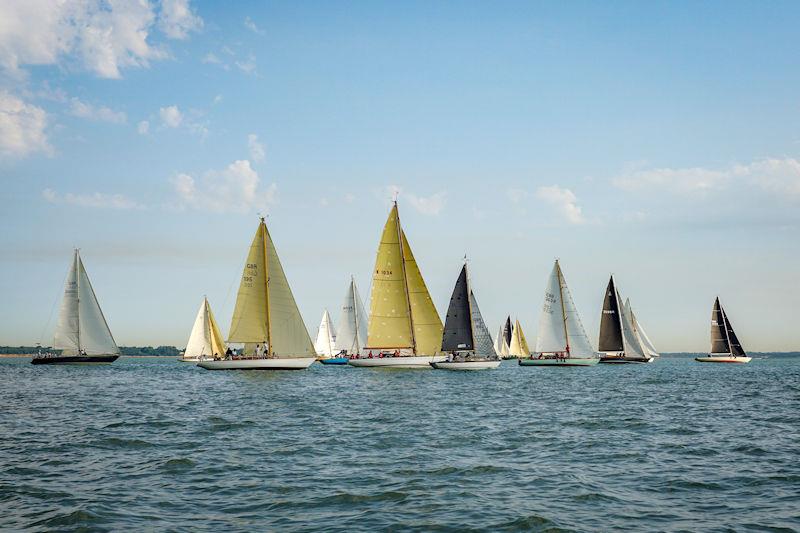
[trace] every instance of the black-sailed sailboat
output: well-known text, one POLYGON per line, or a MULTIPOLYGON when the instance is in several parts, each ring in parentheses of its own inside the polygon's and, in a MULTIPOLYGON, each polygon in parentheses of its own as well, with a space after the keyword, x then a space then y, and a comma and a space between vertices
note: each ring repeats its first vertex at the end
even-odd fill
POLYGON ((493 369, 500 365, 501 361, 495 351, 491 337, 480 312, 475 296, 471 289, 466 261, 457 280, 450 301, 442 336, 442 352, 448 353, 446 361, 430 363, 433 368, 449 370, 470 370, 493 369))
POLYGON ((699 362, 730 363, 746 363, 750 362, 752 358, 747 355, 738 339, 726 314, 717 297, 712 310, 711 323, 711 348, 708 356, 698 357, 694 359, 699 362))
POLYGON ((635 329, 629 312, 630 308, 623 305, 622 300, 612 275, 609 280, 605 294, 602 310, 598 346, 598 350, 601 354, 600 363, 647 363, 653 361, 653 357, 649 355, 635 329))
POLYGON ((76 248, 67 278, 52 347, 61 350, 61 354, 39 353, 30 362, 36 365, 110 363, 119 358, 119 350, 108 326, 93 289, 78 250, 76 248))

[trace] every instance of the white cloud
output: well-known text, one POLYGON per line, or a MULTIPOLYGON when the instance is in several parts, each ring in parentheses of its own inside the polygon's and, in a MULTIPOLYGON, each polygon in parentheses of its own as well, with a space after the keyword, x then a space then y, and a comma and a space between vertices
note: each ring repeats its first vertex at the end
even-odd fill
POLYGON ((537 188, 536 197, 553 206, 563 217, 568 222, 572 224, 583 224, 585 220, 582 215, 582 210, 577 204, 577 197, 570 189, 562 188, 557 185, 545 186, 537 188))
POLYGON ((516 205, 520 204, 529 198, 530 194, 526 190, 515 188, 511 188, 506 191, 507 196, 512 203, 516 205))
POLYGON ((82 194, 68 193, 62 194, 46 187, 42 192, 42 196, 48 203, 73 205, 86 208, 94 208, 124 210, 131 209, 144 209, 142 205, 121 194, 109 194, 97 192, 88 194, 82 194))
POLYGON ((223 99, 223 98, 222 94, 219 94, 215 96, 212 103, 215 104, 216 104, 220 103, 223 99))
POLYGON ((0 91, 0 157, 24 157, 36 152, 51 154, 52 150, 47 138, 46 129, 48 122, 47 114, 43 109, 28 103, 5 91, 0 91))
POLYGON ((251 54, 246 61, 235 61, 236 67, 243 72, 247 74, 254 74, 256 67, 256 60, 255 55, 251 54))
POLYGON ((244 26, 251 31, 255 33, 260 35, 264 35, 264 31, 261 29, 257 27, 257 26, 252 19, 248 16, 244 18, 244 26))
POLYGON ((218 213, 233 212, 247 213, 253 209, 265 211, 277 202, 277 185, 273 183, 265 189, 260 186, 260 178, 248 160, 237 160, 222 171, 208 171, 200 181, 187 174, 179 174, 171 179, 181 207, 218 213))
POLYGON ((149 131, 150 124, 148 120, 143 120, 138 123, 137 128, 137 132, 142 135, 146 135, 149 131))
MULTIPOLYGON (((168 53, 148 40, 156 20, 153 3, 149 0, 128 1, 86 0, 57 1, 49 0, 5 0, 0 3, 0 67, 15 77, 23 77, 27 74, 21 68, 26 65, 56 65, 69 68, 80 67, 104 78, 120 78, 122 67, 147 67, 150 61, 166 58, 168 53)), ((190 12, 187 0, 162 0, 158 24, 168 38, 184 38, 189 31, 202 26, 202 20, 190 12)))
POLYGON ((120 124, 125 124, 127 120, 126 113, 119 111, 114 111, 107 107, 101 106, 96 107, 88 103, 83 102, 74 96, 71 100, 69 113, 74 116, 91 120, 108 122, 120 124))
POLYGON ((217 55, 212 52, 208 52, 202 59, 202 63, 209 64, 221 64, 222 62, 217 55))
POLYGON ((356 196, 352 193, 346 193, 344 196, 344 201, 349 204, 354 202, 356 198, 356 196))
POLYGON ((248 147, 250 154, 251 159, 256 162, 263 162, 265 158, 265 150, 263 144, 259 142, 258 138, 256 134, 248 134, 248 147))
POLYGON ((402 188, 394 184, 386 187, 385 192, 389 194, 393 200, 398 198, 402 194, 403 198, 407 200, 415 210, 422 214, 435 216, 440 214, 444 208, 446 203, 446 191, 441 191, 428 196, 419 196, 409 192, 403 192, 402 188))
POLYGON ((692 194, 730 189, 744 190, 749 187, 789 197, 800 197, 800 161, 793 158, 767 158, 744 164, 735 164, 716 169, 701 167, 644 169, 628 172, 613 179, 612 183, 618 188, 629 191, 648 190, 663 190, 675 193, 688 193, 692 194))
POLYGON ((200 17, 193 13, 189 4, 189 0, 162 0, 159 21, 159 28, 169 37, 175 39, 187 39, 189 32, 200 30, 203 26, 203 21, 200 17))
POLYGON ((178 128, 181 124, 184 117, 176 104, 171 106, 160 108, 159 115, 164 126, 172 128, 178 128))

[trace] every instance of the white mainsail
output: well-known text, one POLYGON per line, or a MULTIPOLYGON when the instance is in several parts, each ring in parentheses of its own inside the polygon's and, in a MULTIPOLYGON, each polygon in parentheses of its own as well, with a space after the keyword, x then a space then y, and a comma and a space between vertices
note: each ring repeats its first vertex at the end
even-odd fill
POLYGON ((333 356, 335 352, 335 330, 330 315, 326 309, 323 314, 314 346, 316 352, 318 356, 329 357, 333 356))
POLYGON ((595 357, 595 353, 586 334, 558 261, 556 261, 547 284, 540 320, 535 353, 569 353, 570 357, 582 358, 595 357))
POLYGON ((367 317, 354 280, 352 277, 342 306, 339 322, 339 328, 336 334, 336 353, 344 352, 349 355, 358 354, 363 346, 365 346, 367 335, 367 317))
POLYGON ((61 349, 64 355, 76 355, 82 351, 89 355, 109 355, 118 354, 119 350, 115 342, 99 305, 78 251, 75 250, 72 264, 65 285, 65 289, 54 338, 54 348, 61 349))
POLYGON ((223 355, 226 351, 226 347, 207 299, 205 297, 198 311, 183 357, 185 359, 195 359, 207 356, 223 355))

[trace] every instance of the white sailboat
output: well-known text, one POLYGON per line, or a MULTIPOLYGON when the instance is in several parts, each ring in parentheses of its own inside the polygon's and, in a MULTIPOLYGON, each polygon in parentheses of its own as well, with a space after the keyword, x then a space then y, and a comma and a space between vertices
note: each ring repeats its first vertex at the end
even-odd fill
POLYGON ((119 357, 119 350, 108 326, 97 299, 79 253, 76 248, 67 278, 54 337, 53 347, 62 351, 60 355, 40 354, 33 358, 32 364, 60 364, 111 363, 119 357))
POLYGON ((548 282, 541 314, 535 352, 528 358, 519 360, 520 366, 591 366, 597 364, 599 360, 589 341, 560 267, 559 261, 556 260, 548 282))
POLYGON ((647 354, 640 337, 637 333, 633 323, 633 319, 630 308, 622 304, 622 300, 612 274, 607 286, 602 309, 598 349, 601 354, 600 363, 647 363, 653 361, 653 357, 647 354))
POLYGON ((226 346, 210 307, 208 300, 205 296, 198 311, 185 351, 179 360, 185 362, 197 362, 203 359, 218 358, 226 353, 226 346))
POLYGON ((230 329, 228 343, 244 343, 244 354, 240 356, 229 356, 219 359, 201 361, 198 366, 211 370, 253 369, 268 370, 284 370, 305 369, 313 363, 316 357, 314 347, 301 316, 271 237, 262 217, 258 228, 251 244, 240 284, 230 329))
POLYGON ((466 262, 461 270, 452 294, 443 331, 442 344, 442 351, 448 353, 446 361, 430 363, 433 368, 449 370, 469 370, 492 369, 496 368, 502 363, 495 351, 490 334, 481 315, 476 299, 470 285, 466 262))
POLYGON ((444 360, 445 356, 440 353, 443 327, 399 220, 398 208, 395 201, 384 227, 373 272, 372 292, 366 345, 359 354, 349 359, 348 363, 353 366, 362 367, 429 368, 429 363, 444 360))
POLYGON ((323 314, 314 345, 315 350, 318 359, 326 359, 331 358, 337 353, 335 350, 335 329, 329 313, 326 308, 323 314))
POLYGON ((711 325, 711 349, 708 356, 698 357, 694 359, 699 362, 720 363, 749 363, 752 358, 747 355, 736 335, 728 318, 717 297, 712 310, 711 325))
POLYGON ((324 365, 346 365, 350 357, 359 354, 362 347, 366 345, 367 331, 367 317, 354 280, 352 276, 341 309, 338 328, 336 335, 335 355, 330 358, 319 359, 324 365))

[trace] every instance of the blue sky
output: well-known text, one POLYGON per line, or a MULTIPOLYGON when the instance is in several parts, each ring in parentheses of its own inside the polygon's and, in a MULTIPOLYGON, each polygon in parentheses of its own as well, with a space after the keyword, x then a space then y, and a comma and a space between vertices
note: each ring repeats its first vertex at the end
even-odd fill
POLYGON ((437 3, 319 2, 190 2, 183 0, 70 3, 14 0, 0 4, 0 176, 2 187, 0 278, 0 344, 49 342, 72 247, 79 246, 110 325, 119 344, 184 344, 204 293, 227 332, 238 280, 259 212, 265 214, 298 302, 313 336, 325 306, 336 316, 351 273, 366 296, 377 244, 393 191, 399 190, 400 216, 440 314, 444 312, 464 254, 469 256, 476 295, 493 333, 507 314, 519 317, 533 345, 546 277, 558 256, 590 336, 596 340, 603 290, 611 272, 659 349, 706 351, 711 304, 718 293, 747 350, 800 349, 794 318, 800 298, 798 230, 800 226, 800 42, 796 28, 800 6, 792 2, 437 3))

